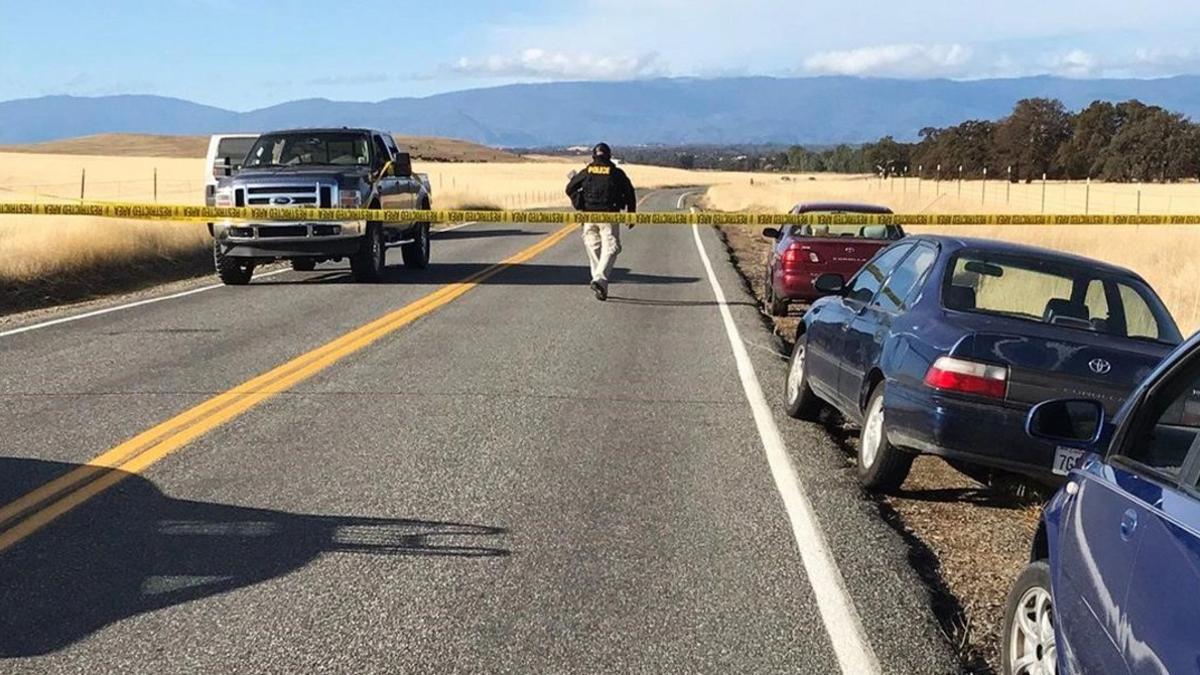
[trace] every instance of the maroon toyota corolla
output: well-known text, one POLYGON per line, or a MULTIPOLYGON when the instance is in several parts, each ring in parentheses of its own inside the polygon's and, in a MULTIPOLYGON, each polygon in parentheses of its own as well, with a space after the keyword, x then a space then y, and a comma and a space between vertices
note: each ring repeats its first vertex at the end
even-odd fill
MULTIPOLYGON (((812 302, 823 295, 813 287, 815 279, 824 273, 837 273, 848 279, 852 276, 883 247, 905 235, 900 225, 841 224, 837 225, 785 225, 780 228, 763 229, 763 236, 775 240, 766 270, 766 294, 768 310, 775 316, 785 316, 792 301, 812 302)), ((794 206, 790 214, 891 214, 892 210, 882 206, 852 203, 810 203, 794 206)))

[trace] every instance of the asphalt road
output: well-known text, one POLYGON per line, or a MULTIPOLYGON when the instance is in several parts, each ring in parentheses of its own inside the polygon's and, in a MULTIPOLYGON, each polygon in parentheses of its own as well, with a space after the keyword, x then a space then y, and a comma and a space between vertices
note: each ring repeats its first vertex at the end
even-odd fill
MULTIPOLYGON (((587 289, 586 261, 576 231, 534 257, 463 287, 454 284, 544 240, 555 228, 529 225, 472 225, 437 237, 432 267, 420 273, 394 267, 383 284, 355 285, 339 267, 275 275, 243 288, 221 288, 0 338, 0 672, 222 672, 839 672, 838 652, 860 635, 830 621, 822 598, 844 598, 860 623, 866 656, 888 673, 946 673, 957 669, 905 544, 855 487, 846 458, 824 431, 792 421, 779 411, 785 365, 714 229, 697 230, 760 383, 795 473, 825 541, 797 541, 795 519, 767 453, 692 227, 644 226, 627 232, 609 302, 597 302, 587 289), (307 371, 237 398, 239 408, 205 429, 186 418, 240 384, 300 357, 307 371), (176 420, 155 447, 104 472, 79 467, 166 420, 176 420), (396 324, 317 363, 309 353, 384 315, 396 324), (6 521, 2 506, 62 476, 81 477, 6 521), (838 585, 809 572, 808 554, 822 543, 841 575, 838 585)), ((672 210, 685 190, 647 194, 642 210, 672 210)))

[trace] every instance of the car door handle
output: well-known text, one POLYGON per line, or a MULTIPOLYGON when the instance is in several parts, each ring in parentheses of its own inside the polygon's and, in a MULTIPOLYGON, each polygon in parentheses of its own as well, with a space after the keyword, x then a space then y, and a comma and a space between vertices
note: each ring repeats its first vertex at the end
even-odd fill
POLYGON ((1138 517, 1137 512, 1132 509, 1127 509, 1123 515, 1120 527, 1121 536, 1124 541, 1129 541, 1132 537, 1136 530, 1138 522, 1138 517))

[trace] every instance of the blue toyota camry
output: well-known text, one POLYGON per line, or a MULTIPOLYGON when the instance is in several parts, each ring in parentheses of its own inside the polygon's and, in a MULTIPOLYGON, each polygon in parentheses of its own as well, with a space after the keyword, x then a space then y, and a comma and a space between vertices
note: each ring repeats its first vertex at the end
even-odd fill
POLYGON ((1154 370, 1132 394, 1111 423, 1107 421, 1106 404, 1096 400, 1051 400, 1031 410, 1026 430, 1038 442, 1082 451, 1085 458, 1044 510, 1034 542, 1031 561, 1009 591, 1001 648, 1005 674, 1072 673, 1195 673, 1200 667, 1200 337, 1198 333, 1154 370))
POLYGON ((1181 339, 1178 328, 1159 297, 1144 280, 1129 270, 1069 254, 992 240, 923 235, 908 237, 882 250, 848 281, 835 274, 823 275, 815 282, 827 296, 815 302, 799 324, 786 387, 786 408, 793 417, 815 419, 824 405, 831 405, 863 430, 858 454, 859 478, 867 488, 887 491, 901 486, 917 453, 935 454, 976 478, 987 481, 997 472, 1022 474, 1055 485, 1084 455, 1080 450, 1025 438, 1024 420, 1032 404, 1055 397, 1084 396, 1101 401, 1111 415, 1131 391, 1181 339))

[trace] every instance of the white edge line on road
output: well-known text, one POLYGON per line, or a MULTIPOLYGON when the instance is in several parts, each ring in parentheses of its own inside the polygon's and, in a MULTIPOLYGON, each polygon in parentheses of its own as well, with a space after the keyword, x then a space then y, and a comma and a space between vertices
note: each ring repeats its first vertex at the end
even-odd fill
POLYGON ((844 580, 829 549, 811 504, 795 471, 750 359, 700 236, 698 226, 692 225, 694 239, 714 293, 734 356, 744 392, 749 403, 774 479, 790 521, 803 566, 814 594, 819 611, 842 672, 848 675, 873 675, 881 672, 880 664, 867 638, 859 616, 845 588, 844 580))
POLYGON ((679 210, 683 210, 683 203, 686 198, 691 195, 700 194, 699 192, 693 192, 686 192, 680 195, 679 199, 678 199, 676 208, 679 210))
MULTIPOLYGON (((155 297, 83 313, 32 324, 0 332, 0 338, 71 322, 169 300, 176 299, 212 290, 222 288, 224 284, 213 284, 201 287, 163 296, 155 297)), ((254 275, 251 279, 260 279, 292 271, 288 268, 254 275)), ((432 232, 433 235, 463 228, 476 222, 469 222, 432 232)))

